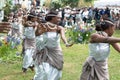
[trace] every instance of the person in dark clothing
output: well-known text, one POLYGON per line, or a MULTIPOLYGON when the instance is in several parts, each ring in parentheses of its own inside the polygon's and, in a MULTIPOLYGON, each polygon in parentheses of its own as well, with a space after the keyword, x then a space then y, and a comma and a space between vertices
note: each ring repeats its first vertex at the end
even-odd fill
POLYGON ((107 14, 110 19, 110 9, 107 7, 106 6, 105 14, 107 14))
POLYGON ((36 6, 40 6, 40 0, 36 0, 36 6))
POLYGON ((95 18, 94 16, 95 20, 99 20, 100 18, 100 16, 98 8, 97 8, 94 10, 95 14, 95 18))

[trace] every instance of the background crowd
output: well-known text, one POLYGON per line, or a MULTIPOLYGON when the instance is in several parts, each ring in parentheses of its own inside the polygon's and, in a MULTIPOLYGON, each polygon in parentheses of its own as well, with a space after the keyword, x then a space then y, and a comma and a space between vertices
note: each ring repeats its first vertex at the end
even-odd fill
MULTIPOLYGON (((80 8, 74 7, 76 8, 72 8, 69 6, 65 6, 67 7, 60 8, 55 10, 59 12, 61 17, 62 17, 60 25, 64 26, 63 27, 67 26, 65 27, 70 27, 74 25, 78 24, 78 22, 84 23, 83 25, 85 24, 86 26, 86 23, 91 23, 94 19, 97 22, 102 20, 103 19, 109 18, 110 19, 116 22, 116 26, 119 30, 120 20, 119 22, 120 9, 119 7, 117 8, 106 7, 102 8, 86 7, 80 8)), ((42 3, 40 3, 40 0, 28 0, 26 3, 26 0, 13 0, 12 2, 12 6, 19 5, 21 8, 26 14, 32 12, 30 11, 34 11, 37 15, 38 13, 38 16, 44 20, 45 20, 45 16, 48 12, 50 9, 51 8, 47 7, 42 3)), ((1 9, 0 14, 3 15, 2 17, 1 15, 0 21, 2 21, 3 20, 4 13, 1 9)), ((13 12, 16 13, 16 11, 13 12)), ((4 15, 7 16, 9 15, 4 15)))

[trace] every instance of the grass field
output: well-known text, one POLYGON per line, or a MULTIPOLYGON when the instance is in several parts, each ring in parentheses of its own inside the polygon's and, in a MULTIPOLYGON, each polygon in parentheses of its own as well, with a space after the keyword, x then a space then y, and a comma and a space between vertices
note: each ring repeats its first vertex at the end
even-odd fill
MULTIPOLYGON (((81 74, 82 66, 84 62, 88 55, 88 45, 86 44, 76 44, 69 48, 66 48, 62 43, 62 47, 64 56, 64 66, 62 80, 79 80, 80 74, 81 74)), ((14 63, 0 63, 0 80, 31 80, 33 78, 34 74, 34 72, 33 72, 29 70, 28 70, 27 74, 23 74, 21 70, 22 62, 23 61, 17 61, 14 63)), ((111 53, 109 59, 109 66, 110 80, 120 80, 120 54, 111 47, 111 53)), ((120 37, 120 31, 116 31, 115 36, 120 37)))

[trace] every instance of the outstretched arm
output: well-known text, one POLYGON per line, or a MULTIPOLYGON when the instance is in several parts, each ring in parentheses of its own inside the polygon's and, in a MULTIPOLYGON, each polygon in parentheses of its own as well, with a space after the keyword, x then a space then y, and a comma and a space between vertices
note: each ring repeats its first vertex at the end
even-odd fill
POLYGON ((98 42, 103 43, 115 43, 120 42, 120 38, 110 37, 104 36, 97 34, 93 34, 92 33, 90 42, 93 43, 100 43, 98 42))
POLYGON ((114 49, 120 53, 120 44, 118 43, 115 43, 111 44, 114 49))

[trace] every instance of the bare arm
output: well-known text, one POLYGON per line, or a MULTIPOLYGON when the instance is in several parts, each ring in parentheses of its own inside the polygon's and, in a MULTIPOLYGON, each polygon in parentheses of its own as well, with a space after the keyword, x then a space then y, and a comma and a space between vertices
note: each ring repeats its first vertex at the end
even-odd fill
POLYGON ((39 23, 36 28, 35 34, 37 35, 35 36, 38 36, 44 33, 45 32, 47 32, 47 28, 46 27, 43 23, 39 23))
POLYGON ((61 38, 65 44, 68 44, 67 40, 65 36, 65 29, 62 27, 60 26, 58 27, 60 31, 61 38))
POLYGON ((114 49, 120 53, 120 44, 118 43, 115 43, 111 44, 114 49))
POLYGON ((95 33, 96 34, 93 34, 92 33, 91 38, 90 42, 93 43, 99 43, 97 42, 106 43, 115 43, 120 42, 120 38, 110 37, 100 35, 95 33))
POLYGON ((69 44, 67 41, 66 37, 65 36, 65 29, 62 27, 60 26, 58 27, 60 31, 61 38, 66 46, 66 47, 70 47, 74 44, 69 44))

